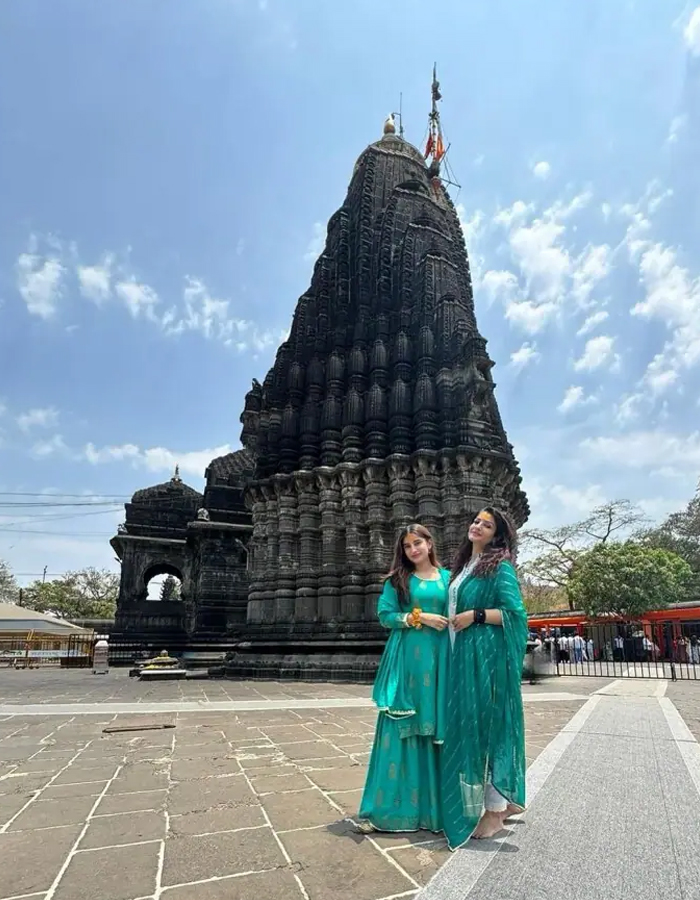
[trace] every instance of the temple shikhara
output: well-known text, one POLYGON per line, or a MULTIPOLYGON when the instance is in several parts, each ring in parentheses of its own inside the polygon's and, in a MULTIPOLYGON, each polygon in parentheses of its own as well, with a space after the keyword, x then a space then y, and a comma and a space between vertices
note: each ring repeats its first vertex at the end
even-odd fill
POLYGON ((231 644, 225 668, 228 676, 372 680, 384 638, 376 622, 376 603, 400 527, 420 521, 435 534, 442 558, 447 561, 462 539, 471 516, 489 502, 507 509, 520 526, 529 514, 518 466, 499 414, 486 342, 477 329, 468 256, 458 216, 440 174, 445 153, 438 108, 439 86, 434 77, 428 144, 423 153, 404 139, 391 115, 380 140, 367 147, 356 161, 345 200, 329 220, 325 248, 316 262, 310 286, 297 302, 290 333, 262 383, 254 381, 242 411, 242 449, 209 463, 203 495, 184 484, 177 473, 168 483, 137 492, 126 507, 126 520, 111 543, 122 561, 122 578, 115 631, 118 635, 201 647, 214 640, 231 644), (179 600, 147 600, 147 583, 155 574, 173 573, 183 582, 179 600))

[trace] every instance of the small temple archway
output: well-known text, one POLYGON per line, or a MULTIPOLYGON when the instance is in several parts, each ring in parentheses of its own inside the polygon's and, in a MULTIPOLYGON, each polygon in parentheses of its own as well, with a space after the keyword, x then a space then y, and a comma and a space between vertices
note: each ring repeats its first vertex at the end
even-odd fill
POLYGON ((143 592, 139 599, 155 602, 174 602, 184 600, 184 580, 183 575, 179 567, 168 563, 161 563, 150 567, 144 572, 143 581, 143 592))

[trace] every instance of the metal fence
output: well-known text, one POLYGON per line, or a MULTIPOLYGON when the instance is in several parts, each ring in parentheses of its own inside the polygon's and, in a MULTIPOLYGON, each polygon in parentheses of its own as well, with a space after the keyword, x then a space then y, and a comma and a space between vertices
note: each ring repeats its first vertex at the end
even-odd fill
POLYGON ((525 669, 526 677, 535 678, 542 675, 581 676, 619 678, 623 677, 700 681, 700 623, 623 623, 582 625, 578 628, 543 630, 536 635, 531 635, 525 669))
POLYGON ((71 635, 65 638, 49 637, 11 638, 0 638, 0 666, 18 669, 28 669, 52 667, 73 668, 84 668, 92 666, 95 638, 91 635, 71 635))

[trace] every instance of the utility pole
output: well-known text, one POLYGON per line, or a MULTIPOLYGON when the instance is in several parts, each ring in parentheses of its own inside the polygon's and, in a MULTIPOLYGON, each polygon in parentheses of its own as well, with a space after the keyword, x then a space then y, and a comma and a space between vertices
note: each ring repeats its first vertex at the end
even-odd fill
POLYGON ((48 566, 46 564, 43 569, 42 584, 45 583, 48 566))

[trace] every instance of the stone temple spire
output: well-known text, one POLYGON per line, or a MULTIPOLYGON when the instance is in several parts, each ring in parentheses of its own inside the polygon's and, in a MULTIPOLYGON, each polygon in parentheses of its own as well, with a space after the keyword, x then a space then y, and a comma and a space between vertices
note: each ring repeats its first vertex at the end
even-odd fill
POLYGON ((442 555, 446 560, 463 538, 469 517, 487 502, 506 507, 521 525, 529 514, 519 472, 496 405, 491 361, 476 322, 468 256, 459 220, 447 190, 438 176, 445 149, 437 107, 442 95, 434 72, 430 139, 424 154, 397 134, 392 115, 386 121, 382 138, 365 149, 356 162, 344 202, 329 220, 325 246, 315 265, 310 285, 298 301, 291 329, 262 385, 247 395, 242 441, 256 451, 256 472, 246 496, 253 516, 248 623, 332 623, 340 630, 374 620, 374 606, 397 531, 404 524, 417 520, 434 529, 442 555))

